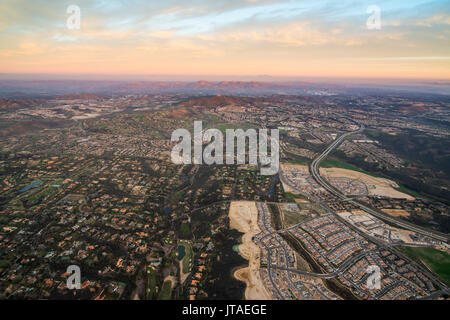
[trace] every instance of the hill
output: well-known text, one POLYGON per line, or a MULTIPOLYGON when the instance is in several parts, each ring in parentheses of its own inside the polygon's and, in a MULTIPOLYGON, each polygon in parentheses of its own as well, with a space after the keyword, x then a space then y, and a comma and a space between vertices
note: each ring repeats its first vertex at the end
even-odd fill
POLYGON ((191 99, 183 102, 180 105, 184 107, 195 107, 193 106, 202 107, 206 107, 210 108, 231 105, 246 105, 260 103, 274 103, 279 101, 271 98, 265 98, 243 97, 217 95, 214 96, 210 96, 198 98, 191 99))

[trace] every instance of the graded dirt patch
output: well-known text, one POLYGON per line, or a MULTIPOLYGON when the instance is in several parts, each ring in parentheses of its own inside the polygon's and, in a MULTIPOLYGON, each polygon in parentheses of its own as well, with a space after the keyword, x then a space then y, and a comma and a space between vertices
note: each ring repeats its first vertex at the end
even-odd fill
POLYGON ((382 211, 390 215, 395 216, 400 216, 407 217, 411 214, 405 210, 403 209, 382 209, 382 211))
POLYGON ((374 177, 361 172, 340 168, 320 168, 320 174, 325 177, 335 178, 346 177, 344 178, 354 179, 366 184, 368 188, 369 195, 411 200, 415 198, 407 194, 394 189, 399 187, 394 181, 383 178, 374 177))
POLYGON ((245 299, 250 300, 268 300, 273 299, 272 297, 264 285, 259 272, 260 264, 260 249, 252 240, 253 236, 261 232, 257 222, 258 214, 255 202, 247 201, 237 201, 232 203, 231 201, 229 215, 230 223, 230 227, 244 233, 242 237, 242 243, 238 248, 241 255, 250 261, 247 267, 237 269, 234 273, 235 278, 246 283, 245 299))

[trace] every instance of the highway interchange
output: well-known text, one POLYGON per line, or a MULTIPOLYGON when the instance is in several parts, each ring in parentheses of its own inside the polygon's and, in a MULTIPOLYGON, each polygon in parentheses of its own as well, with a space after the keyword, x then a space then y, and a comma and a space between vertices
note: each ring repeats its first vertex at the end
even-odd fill
MULTIPOLYGON (((418 233, 448 243, 448 236, 432 231, 421 228, 410 223, 404 222, 377 211, 369 207, 346 196, 329 184, 325 179, 321 177, 319 171, 320 163, 349 136, 365 131, 365 127, 363 124, 358 130, 346 133, 338 137, 317 157, 312 162, 309 168, 312 176, 316 182, 326 190, 343 201, 347 202, 376 217, 389 223, 418 233)), ((354 226, 350 224, 332 210, 320 200, 307 195, 308 199, 321 205, 327 212, 332 214, 351 229, 377 245, 381 248, 388 248, 404 259, 422 270, 425 274, 443 289, 425 297, 418 297, 421 299, 431 299, 436 297, 443 293, 449 294, 450 290, 445 283, 431 273, 426 270, 394 247, 385 243, 366 234, 354 226)), ((298 270, 281 266, 268 265, 270 275, 270 268, 288 271, 305 275, 324 279, 328 279, 340 276, 357 261, 369 252, 364 251, 347 260, 347 261, 336 270, 330 273, 318 274, 298 270)), ((289 230, 296 227, 297 225, 281 230, 275 231, 278 233, 289 232, 289 230)), ((286 183, 286 178, 280 170, 280 179, 286 183)), ((270 257, 270 249, 266 247, 270 257)))
POLYGON ((312 176, 318 184, 337 197, 358 207, 362 210, 380 219, 404 228, 432 238, 438 240, 448 243, 449 238, 445 235, 432 231, 421 228, 412 224, 387 215, 370 208, 365 205, 346 196, 332 186, 323 178, 321 176, 319 172, 320 163, 341 143, 349 136, 364 131, 365 127, 363 124, 361 128, 356 131, 345 133, 339 137, 332 143, 316 158, 312 162, 310 166, 310 171, 312 176))

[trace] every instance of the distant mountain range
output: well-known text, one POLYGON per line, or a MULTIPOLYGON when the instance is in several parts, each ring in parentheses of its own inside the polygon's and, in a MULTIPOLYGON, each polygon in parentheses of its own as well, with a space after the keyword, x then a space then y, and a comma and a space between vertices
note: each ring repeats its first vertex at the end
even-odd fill
POLYGON ((34 104, 37 102, 31 99, 4 99, 0 98, 0 110, 13 110, 23 108, 36 105, 34 104))
POLYGON ((338 83, 310 81, 280 82, 234 81, 199 81, 193 82, 171 81, 125 81, 75 80, 10 80, 0 79, 0 97, 7 98, 21 98, 46 97, 64 95, 91 94, 112 96, 132 94, 139 95, 164 93, 202 95, 215 95, 219 94, 243 96, 282 95, 307 95, 314 96, 351 93, 374 93, 398 91, 414 93, 425 93, 450 94, 450 85, 446 83, 425 82, 421 83, 397 83, 399 84, 358 82, 346 83, 342 82, 338 83))
POLYGON ((110 95, 143 94, 151 94, 166 93, 199 95, 203 94, 208 95, 225 94, 247 96, 258 95, 281 94, 303 94, 308 92, 308 90, 329 90, 331 89, 317 84, 304 82, 286 83, 273 83, 249 81, 230 81, 212 82, 208 81, 186 82, 177 81, 173 82, 133 81, 91 81, 69 80, 46 80, 34 81, 12 80, 0 80, 0 97, 20 98, 25 97, 33 97, 40 96, 45 97, 57 95, 90 94, 110 95))
POLYGON ((276 102, 277 100, 272 98, 254 97, 240 97, 232 96, 216 95, 214 96, 210 96, 198 98, 190 99, 181 103, 181 106, 186 107, 191 107, 195 106, 204 107, 217 107, 231 105, 242 105, 258 103, 267 102, 276 102))

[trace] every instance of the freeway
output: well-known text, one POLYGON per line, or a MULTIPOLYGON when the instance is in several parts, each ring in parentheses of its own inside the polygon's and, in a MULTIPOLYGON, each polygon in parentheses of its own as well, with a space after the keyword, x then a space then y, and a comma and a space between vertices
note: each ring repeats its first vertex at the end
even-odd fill
POLYGON ((316 158, 311 162, 310 169, 311 174, 318 184, 337 197, 342 200, 352 204, 364 211, 384 221, 435 239, 448 243, 448 236, 422 228, 412 224, 387 215, 370 208, 365 205, 346 196, 328 183, 325 179, 321 177, 319 171, 320 163, 341 143, 349 136, 361 132, 366 128, 363 124, 361 128, 356 131, 349 132, 344 134, 339 137, 332 143, 316 158))
MULTIPOLYGON (((342 201, 349 202, 367 212, 383 220, 404 228, 409 229, 428 236, 438 240, 448 242, 448 236, 422 229, 414 225, 388 217, 384 214, 376 211, 346 196, 330 185, 320 175, 318 170, 321 162, 342 142, 349 136, 363 131, 366 127, 362 126, 359 130, 347 133, 339 137, 331 144, 314 160, 310 166, 310 171, 315 181, 325 189, 342 201)), ((428 299, 436 297, 443 293, 448 294, 450 293, 448 286, 435 276, 426 270, 394 247, 379 240, 363 232, 349 223, 335 212, 319 199, 314 196, 308 194, 304 194, 307 199, 320 205, 327 212, 334 215, 337 219, 352 230, 368 240, 378 245, 379 248, 385 248, 390 250, 403 259, 419 269, 438 286, 442 289, 426 297, 418 297, 421 299, 428 299)), ((293 269, 287 270, 296 273, 318 278, 327 279, 340 276, 354 263, 363 256, 370 253, 367 249, 347 261, 336 270, 329 273, 316 274, 293 269)), ((280 170, 280 179, 285 183, 289 184, 289 182, 280 170)), ((280 233, 288 232, 297 225, 277 231, 280 233)), ((284 266, 272 266, 272 269, 277 269, 286 270, 284 266)))

